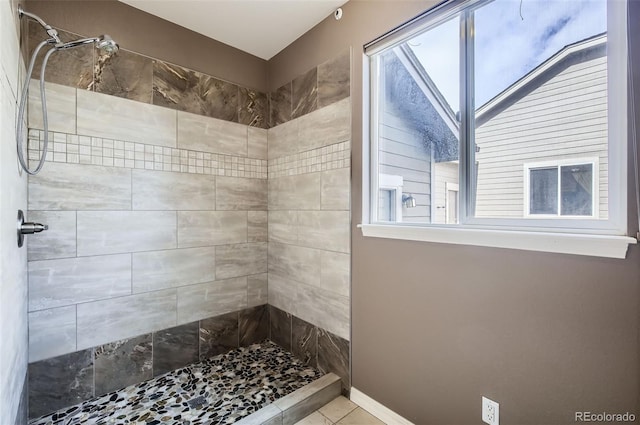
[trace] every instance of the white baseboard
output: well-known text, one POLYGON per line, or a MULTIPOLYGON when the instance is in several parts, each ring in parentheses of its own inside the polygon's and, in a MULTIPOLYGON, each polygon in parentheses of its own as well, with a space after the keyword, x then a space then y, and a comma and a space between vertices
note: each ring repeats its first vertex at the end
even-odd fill
POLYGON ((353 402, 385 423, 391 425, 414 425, 413 423, 388 408, 355 388, 351 386, 350 398, 353 402))

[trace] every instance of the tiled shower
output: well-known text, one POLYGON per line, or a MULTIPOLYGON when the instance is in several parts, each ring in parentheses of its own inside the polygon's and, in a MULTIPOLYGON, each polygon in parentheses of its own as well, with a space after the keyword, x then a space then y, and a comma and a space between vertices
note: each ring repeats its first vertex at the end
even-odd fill
MULTIPOLYGON (((47 67, 50 150, 43 172, 28 181, 28 219, 49 224, 49 231, 28 238, 29 313, 29 387, 30 417, 36 417, 267 338, 293 353, 303 363, 341 376, 344 391, 349 390, 350 290, 350 51, 342 52, 271 93, 262 93, 175 65, 124 50, 112 57, 100 55, 92 46, 60 53, 47 67)), ((29 157, 38 158, 43 136, 37 85, 32 83, 29 110, 29 157)), ((30 47, 41 37, 30 24, 30 47)))

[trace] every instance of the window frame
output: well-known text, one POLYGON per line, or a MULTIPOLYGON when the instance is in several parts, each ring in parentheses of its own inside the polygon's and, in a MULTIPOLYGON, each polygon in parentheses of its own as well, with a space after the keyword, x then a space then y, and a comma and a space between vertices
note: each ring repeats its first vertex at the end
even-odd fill
MULTIPOLYGON (((527 217, 512 219, 473 217, 469 211, 473 195, 469 189, 475 185, 475 149, 468 148, 475 143, 472 134, 475 130, 474 115, 470 97, 465 94, 473 92, 473 79, 464 76, 473 76, 473 42, 473 19, 469 13, 492 0, 452 0, 441 4, 366 45, 363 57, 364 82, 363 111, 365 142, 363 148, 365 168, 363 175, 363 232, 373 236, 377 233, 384 233, 386 237, 429 241, 442 238, 429 236, 429 231, 441 234, 449 229, 459 232, 472 231, 488 232, 492 234, 508 232, 532 232, 558 237, 562 235, 585 235, 602 237, 624 241, 626 253, 626 244, 635 243, 636 239, 627 237, 627 120, 627 26, 628 0, 622 2, 609 0, 607 4, 607 56, 608 158, 609 164, 622 164, 608 168, 608 189, 609 215, 607 220, 565 216, 545 217, 527 217), (378 123, 379 101, 378 82, 382 78, 379 53, 401 45, 410 38, 438 25, 457 14, 466 15, 461 21, 460 53, 461 69, 465 71, 460 73, 461 114, 459 189, 459 224, 383 222, 378 221, 376 204, 378 185, 378 123), (420 236, 406 237, 411 233, 400 229, 408 226, 420 236), (374 227, 383 224, 386 229, 375 232, 374 227), (393 226, 398 228, 397 232, 392 231, 393 226)), ((594 164, 594 180, 597 179, 598 169, 594 164)), ((472 243, 477 245, 492 246, 481 243, 472 243)), ((599 203, 594 202, 594 211, 599 203)))

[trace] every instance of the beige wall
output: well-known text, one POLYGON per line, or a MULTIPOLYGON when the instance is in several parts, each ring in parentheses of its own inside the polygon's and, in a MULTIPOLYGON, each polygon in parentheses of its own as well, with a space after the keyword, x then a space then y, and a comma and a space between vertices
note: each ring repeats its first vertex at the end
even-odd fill
MULTIPOLYGON (((357 227, 362 213, 362 45, 436 2, 352 1, 345 5, 343 20, 326 19, 269 62, 270 88, 274 88, 347 46, 353 46, 352 91, 352 216, 352 385, 417 424, 461 424, 480 423, 480 396, 485 395, 500 402, 503 424, 574 424, 574 410, 618 412, 638 411, 638 302, 640 250, 632 246, 625 261, 509 250, 364 238, 357 227)), ((636 234, 634 199, 629 197, 630 234, 636 234)), ((638 35, 634 35, 634 52, 640 54, 638 35)))
POLYGON ((259 58, 184 28, 115 0, 26 0, 25 9, 38 15, 51 25, 72 32, 94 36, 105 33, 111 35, 122 48, 198 71, 243 86, 267 92, 267 62, 259 58))

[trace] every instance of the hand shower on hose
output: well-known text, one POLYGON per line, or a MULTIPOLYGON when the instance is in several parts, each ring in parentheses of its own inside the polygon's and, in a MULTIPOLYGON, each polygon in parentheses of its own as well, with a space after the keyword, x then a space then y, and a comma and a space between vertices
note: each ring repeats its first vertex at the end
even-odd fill
POLYGON ((46 157, 48 149, 48 123, 45 88, 45 69, 50 56, 57 51, 70 49, 87 44, 93 44, 99 49, 109 54, 116 53, 119 48, 118 44, 107 34, 91 38, 85 38, 64 43, 60 38, 57 31, 36 15, 25 11, 19 5, 18 10, 19 18, 26 17, 36 22, 42 26, 49 37, 37 45, 32 54, 28 67, 21 95, 16 126, 16 138, 18 158, 22 167, 28 174, 33 175, 37 174, 43 167, 46 157), (37 166, 34 170, 29 169, 28 160, 24 154, 24 145, 23 122, 29 88, 29 83, 33 70, 37 56, 45 45, 50 45, 51 47, 44 56, 40 74, 40 93, 42 109, 44 137, 42 153, 37 166))

